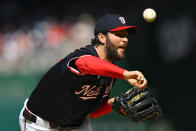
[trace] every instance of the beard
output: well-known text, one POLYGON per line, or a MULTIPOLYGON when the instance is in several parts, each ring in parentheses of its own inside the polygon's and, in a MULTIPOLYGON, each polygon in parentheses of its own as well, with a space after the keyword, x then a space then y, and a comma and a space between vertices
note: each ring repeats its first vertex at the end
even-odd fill
POLYGON ((107 58, 108 59, 113 60, 111 61, 116 61, 124 59, 125 55, 124 53, 122 56, 119 55, 117 51, 117 47, 115 47, 115 46, 110 40, 108 36, 106 36, 106 46, 105 50, 107 58))

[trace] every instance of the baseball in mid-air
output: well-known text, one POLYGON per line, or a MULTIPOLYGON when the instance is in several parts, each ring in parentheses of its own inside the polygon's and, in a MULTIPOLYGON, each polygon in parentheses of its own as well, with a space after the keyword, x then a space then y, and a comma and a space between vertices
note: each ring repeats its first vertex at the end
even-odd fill
POLYGON ((148 8, 144 10, 143 13, 143 18, 144 18, 146 22, 151 22, 155 21, 156 17, 156 13, 154 9, 150 8, 148 8))

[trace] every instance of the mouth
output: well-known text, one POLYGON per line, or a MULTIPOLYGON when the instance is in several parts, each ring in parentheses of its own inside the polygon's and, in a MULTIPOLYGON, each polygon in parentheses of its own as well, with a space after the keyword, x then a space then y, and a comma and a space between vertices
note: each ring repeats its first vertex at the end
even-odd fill
POLYGON ((126 44, 120 46, 117 48, 125 50, 127 46, 126 44))
POLYGON ((118 50, 120 54, 122 54, 120 53, 124 54, 126 47, 121 46, 117 48, 119 49, 118 50))

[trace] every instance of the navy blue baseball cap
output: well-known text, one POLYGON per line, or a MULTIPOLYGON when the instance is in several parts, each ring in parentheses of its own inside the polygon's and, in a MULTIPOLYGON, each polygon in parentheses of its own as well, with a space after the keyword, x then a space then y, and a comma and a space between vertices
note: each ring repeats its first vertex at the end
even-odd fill
POLYGON ((128 29, 126 30, 130 33, 133 33, 137 31, 138 27, 137 29, 137 26, 128 26, 126 23, 125 18, 117 14, 108 14, 110 15, 106 15, 100 18, 97 22, 95 26, 94 33, 95 36, 99 33, 109 32, 112 31, 110 32, 114 31, 118 31, 128 29))

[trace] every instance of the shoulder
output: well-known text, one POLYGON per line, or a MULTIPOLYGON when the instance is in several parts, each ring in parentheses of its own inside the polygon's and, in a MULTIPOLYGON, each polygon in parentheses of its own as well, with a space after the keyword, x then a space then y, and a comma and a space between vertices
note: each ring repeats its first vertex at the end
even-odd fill
POLYGON ((94 46, 90 45, 86 45, 88 46, 82 47, 79 49, 77 49, 71 53, 66 57, 69 59, 71 59, 75 57, 79 57, 85 55, 90 55, 98 57, 98 55, 96 49, 95 50, 94 46))

